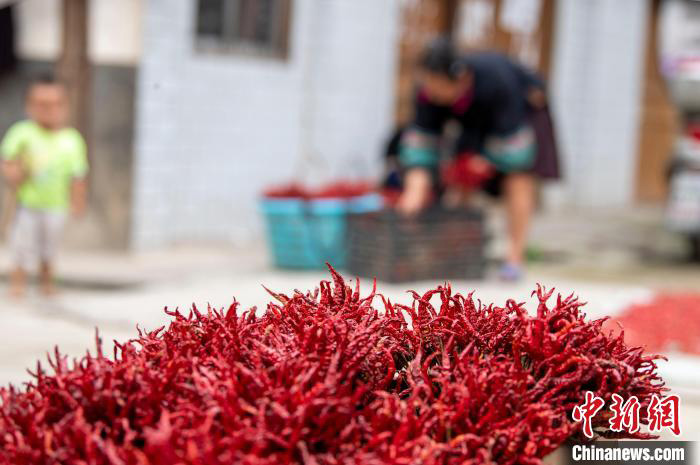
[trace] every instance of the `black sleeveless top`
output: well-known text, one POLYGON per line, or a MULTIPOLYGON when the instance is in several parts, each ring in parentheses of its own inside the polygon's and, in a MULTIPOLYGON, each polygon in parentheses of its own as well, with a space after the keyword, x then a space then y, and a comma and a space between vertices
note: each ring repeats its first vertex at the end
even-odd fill
POLYGON ((508 135, 527 122, 531 109, 527 99, 528 92, 534 87, 544 89, 544 83, 538 75, 503 54, 495 52, 480 52, 464 56, 457 64, 469 69, 474 75, 473 85, 469 93, 452 106, 441 106, 430 102, 424 93, 419 90, 416 98, 414 128, 435 135, 440 134, 447 120, 455 120, 461 125, 462 133, 459 142, 459 150, 480 152, 485 138, 489 135, 508 135))

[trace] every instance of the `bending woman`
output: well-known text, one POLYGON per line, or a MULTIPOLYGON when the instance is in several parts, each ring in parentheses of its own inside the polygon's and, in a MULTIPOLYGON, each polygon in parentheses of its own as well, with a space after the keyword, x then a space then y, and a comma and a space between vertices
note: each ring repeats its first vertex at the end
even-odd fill
POLYGON ((459 56, 449 41, 438 39, 429 45, 420 62, 419 87, 415 105, 415 120, 403 136, 400 153, 400 161, 404 171, 404 190, 397 207, 406 214, 415 214, 429 204, 438 183, 440 139, 447 121, 457 121, 460 130, 456 149, 471 178, 489 179, 487 184, 490 190, 503 191, 508 219, 509 247, 501 275, 506 279, 518 279, 521 275, 529 224, 535 205, 537 179, 558 177, 557 155, 547 109, 544 83, 537 75, 500 53, 483 52, 459 56))

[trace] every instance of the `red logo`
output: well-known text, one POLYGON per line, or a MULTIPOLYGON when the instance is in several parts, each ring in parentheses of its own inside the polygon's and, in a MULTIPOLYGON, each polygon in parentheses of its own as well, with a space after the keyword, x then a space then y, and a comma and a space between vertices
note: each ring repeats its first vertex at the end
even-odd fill
POLYGON ((675 395, 668 396, 661 399, 656 395, 653 395, 647 410, 649 421, 650 430, 655 432, 660 431, 664 428, 668 428, 676 435, 680 435, 679 409, 680 405, 680 400, 679 396, 675 395))
POLYGON ((624 429, 630 433, 636 433, 639 429, 639 415, 640 403, 635 395, 625 401, 617 394, 612 395, 613 401, 609 409, 614 413, 609 420, 610 430, 620 433, 624 429))
POLYGON ((592 421, 593 418, 604 405, 604 401, 601 397, 596 397, 593 392, 587 391, 585 394, 585 400, 583 404, 575 407, 572 413, 573 419, 578 422, 583 422, 583 425, 582 429, 585 436, 589 438, 593 438, 592 421))
MULTIPOLYGON (((651 432, 658 432, 665 428, 670 429, 677 437, 681 433, 679 416, 680 398, 676 395, 667 396, 662 399, 654 394, 647 408, 647 417, 649 421, 649 428, 651 432)), ((639 432, 640 425, 640 403, 637 397, 633 396, 626 400, 617 394, 612 394, 612 401, 609 408, 612 413, 609 419, 610 429, 615 432, 625 431, 631 433, 639 432)), ((602 398, 595 396, 593 392, 586 391, 584 403, 575 407, 572 413, 573 420, 583 423, 582 428, 583 434, 589 438, 593 438, 592 418, 603 408, 605 403, 602 398)))

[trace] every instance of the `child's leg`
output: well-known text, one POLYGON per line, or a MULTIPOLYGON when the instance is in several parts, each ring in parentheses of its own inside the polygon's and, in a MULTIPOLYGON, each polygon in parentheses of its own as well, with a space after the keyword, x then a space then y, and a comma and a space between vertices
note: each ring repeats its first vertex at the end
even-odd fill
POLYGON ((40 260, 39 279, 41 292, 45 295, 53 295, 55 292, 53 270, 53 265, 58 247, 60 243, 62 233, 65 220, 65 213, 60 211, 43 211, 41 215, 40 240, 40 260))
POLYGON ((53 273, 52 266, 50 262, 43 259, 40 264, 39 273, 39 278, 41 293, 47 296, 53 295, 56 292, 53 281, 53 273))
POLYGON ((32 256, 32 251, 36 249, 37 239, 37 224, 34 212, 24 208, 18 208, 15 213, 10 238, 10 246, 14 263, 14 267, 10 275, 10 287, 9 292, 12 297, 22 297, 26 291, 26 284, 27 278, 26 271, 28 263, 32 256))
POLYGON ((16 266, 10 274, 10 278, 9 295, 14 298, 20 298, 24 296, 26 291, 26 272, 24 267, 16 266))

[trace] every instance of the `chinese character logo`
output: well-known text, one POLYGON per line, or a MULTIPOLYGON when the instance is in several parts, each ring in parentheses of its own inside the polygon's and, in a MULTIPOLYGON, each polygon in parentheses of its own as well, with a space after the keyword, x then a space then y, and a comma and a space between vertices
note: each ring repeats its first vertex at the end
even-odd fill
MULTIPOLYGON (((679 417, 680 399, 676 394, 662 398, 653 395, 646 411, 649 422, 649 428, 651 432, 659 432, 666 427, 677 436, 681 434, 679 417)), ((626 400, 617 394, 612 394, 612 401, 609 407, 611 414, 608 420, 611 432, 620 432, 637 433, 640 428, 640 410, 641 404, 637 397, 633 396, 626 400)), ((572 413, 574 421, 582 423, 583 434, 588 438, 593 438, 593 418, 604 406, 605 402, 602 398, 595 396, 593 392, 586 391, 584 403, 575 407, 572 413)))
POLYGON ((587 391, 585 394, 585 400, 583 404, 575 407, 572 413, 573 419, 578 422, 583 422, 582 430, 585 436, 589 438, 593 438, 592 419, 604 405, 604 402, 602 398, 595 396, 593 392, 587 391))
POLYGON ((661 399, 656 395, 653 395, 647 410, 649 421, 650 431, 655 432, 661 431, 664 428, 668 428, 676 435, 680 435, 679 409, 680 405, 680 400, 679 396, 675 395, 668 396, 661 399))
POLYGON ((624 430, 630 433, 636 433, 639 429, 639 415, 640 403, 637 397, 633 396, 625 402, 622 397, 617 394, 612 394, 613 403, 609 406, 612 414, 609 420, 610 429, 615 432, 620 432, 624 430))

